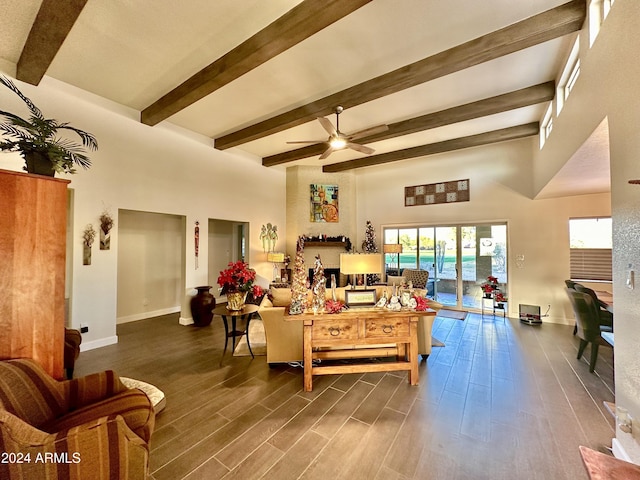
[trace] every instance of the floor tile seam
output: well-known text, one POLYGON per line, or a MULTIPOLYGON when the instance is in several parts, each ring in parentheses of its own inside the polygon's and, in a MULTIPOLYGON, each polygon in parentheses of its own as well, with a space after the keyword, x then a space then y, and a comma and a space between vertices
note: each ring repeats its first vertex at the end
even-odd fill
POLYGON ((231 471, 231 469, 230 469, 223 464, 213 456, 201 463, 182 477, 183 480, 196 471, 204 465, 211 460, 213 460, 217 462, 222 467, 226 469, 227 471, 221 478, 221 479, 227 476, 231 471))
MULTIPOLYGON (((300 442, 305 435, 303 434, 285 451, 274 445, 269 444, 284 454, 259 478, 262 479, 276 480, 267 475, 284 456, 290 451, 300 442)), ((324 445, 316 454, 313 458, 309 460, 308 464, 300 474, 297 478, 301 478, 304 474, 311 466, 328 446, 330 441, 323 436, 319 434, 311 429, 308 429, 305 433, 311 432, 327 440, 324 445)))
MULTIPOLYGON (((333 436, 329 438, 315 430, 315 428, 318 424, 331 409, 330 409, 316 422, 309 429, 313 431, 324 438, 328 438, 328 440, 333 439, 343 426, 351 419, 357 421, 366 425, 370 426, 370 424, 366 423, 355 417, 352 415, 359 409, 369 396, 373 390, 373 387, 361 400, 353 409, 350 415, 345 418, 345 420, 340 427, 336 431, 333 436)), ((362 381, 363 384, 370 385, 369 383, 362 381)), ((353 386, 360 381, 359 379, 357 383, 356 381, 353 386)))
MULTIPOLYGON (((173 458, 154 471, 155 472, 184 456, 188 454, 192 450, 205 442, 223 428, 227 427, 232 422, 227 422, 200 439, 191 445, 179 455, 173 458)), ((220 448, 214 453, 209 458, 213 457, 219 453, 224 447, 220 448)), ((233 439, 235 440, 243 434, 249 429, 246 429, 233 439)))
MULTIPOLYGON (((314 398, 312 401, 302 396, 298 396, 303 399, 308 400, 308 404, 301 409, 278 429, 279 430, 275 432, 267 439, 262 443, 268 443, 275 448, 285 453, 289 451, 291 447, 284 451, 280 448, 269 441, 277 434, 277 433, 291 423, 295 419, 305 411, 319 396, 314 398)), ((313 423, 307 430, 308 431, 312 429, 326 414, 330 410, 336 405, 345 394, 344 392, 338 389, 329 386, 325 390, 331 389, 343 395, 339 398, 329 406, 327 408, 324 414, 313 423)), ((299 441, 299 437, 294 444, 299 441)))
MULTIPOLYGON (((163 464, 157 468, 151 473, 157 472, 173 462, 178 460, 186 455, 192 450, 210 438, 215 432, 215 431, 202 438, 188 447, 179 455, 175 457, 163 464)), ((217 452, 212 454, 210 458, 212 458, 217 452)))
MULTIPOLYGON (((156 433, 162 430, 171 426, 177 421, 183 419, 186 415, 190 415, 189 414, 185 414, 169 423, 166 424, 154 431, 153 433, 156 433)), ((183 429, 175 429, 178 430, 178 434, 174 438, 178 438, 182 435, 189 433, 189 429, 185 430, 183 429)), ((227 420, 227 424, 230 420, 217 413, 211 416, 217 415, 226 420, 227 420)))
MULTIPOLYGON (((578 417, 574 408, 569 399, 564 386, 558 376, 556 368, 551 361, 544 344, 541 340, 539 334, 535 337, 537 338, 545 358, 546 362, 550 369, 555 380, 559 387, 566 404, 572 413, 573 420, 577 425, 583 440, 585 440, 589 438, 582 425, 578 417)), ((543 408, 546 413, 544 418, 549 419, 549 413, 552 413, 551 405, 547 402, 543 402, 543 408)), ((578 375, 572 364, 566 357, 561 350, 559 350, 565 360, 574 374, 574 375, 578 375)), ((539 376, 534 376, 538 390, 539 395, 540 393, 540 389, 539 376)), ((562 448, 558 444, 554 435, 552 435, 552 441, 556 444, 556 448, 562 448)))
MULTIPOLYGON (((238 437, 214 454, 214 456, 221 463, 231 470, 235 468, 246 459, 250 455, 246 455, 237 465, 231 467, 227 466, 224 462, 216 457, 229 445, 239 439, 245 434, 251 431, 255 427, 256 427, 266 420, 270 416, 275 413, 277 409, 271 411, 268 415, 253 425, 240 436, 238 437)), ((281 425, 275 430, 267 437, 254 449, 250 452, 252 453, 262 446, 267 443, 274 448, 284 453, 287 453, 269 441, 279 432, 294 418, 303 410, 307 407, 305 406, 292 417, 288 421, 281 425)), ((308 402, 308 404, 312 402, 308 402)))
MULTIPOLYGON (((184 436, 189 433, 189 429, 184 431, 180 431, 179 434, 171 438, 160 444, 154 444, 153 448, 150 450, 150 454, 157 451, 159 449, 164 447, 168 444, 175 441, 181 437, 184 436)), ((221 428, 228 424, 230 421, 227 420, 227 422, 219 428, 221 428)), ((219 416, 223 419, 225 417, 219 416)), ((156 433, 155 430, 154 433, 156 433)))
MULTIPOLYGON (((404 418, 393 439, 390 443, 389 447, 381 464, 381 467, 385 466, 399 475, 402 475, 403 478, 407 478, 406 476, 390 467, 387 463, 387 459, 388 459, 392 449, 392 447, 400 435, 401 431, 408 421, 410 413, 418 400, 416 396, 412 402, 407 413, 400 412, 397 410, 391 408, 385 407, 394 412, 403 414, 404 418)), ((420 459, 424 450, 425 446, 423 443, 421 449, 416 466, 410 478, 413 478, 420 462, 420 459)))
MULTIPOLYGON (((187 416, 194 413, 192 410, 176 418, 169 423, 164 425, 157 430, 159 430, 166 427, 171 425, 178 421, 183 419, 187 416)), ((219 394, 205 402, 200 405, 200 409, 204 408, 205 406, 214 401, 215 401, 226 392, 222 392, 219 394)), ((222 415, 217 412, 215 413, 221 416, 222 418, 228 418, 222 415)), ((170 403, 171 398, 167 398, 167 403, 170 403)), ((181 433, 187 432, 181 429, 180 429, 181 433)), ((233 390, 226 387, 230 392, 233 390)))
MULTIPOLYGON (((604 414, 603 410, 599 407, 598 402, 593 396, 590 390, 584 382, 574 367, 573 363, 563 354, 564 357, 569 367, 582 387, 583 393, 587 395, 598 412, 604 421, 611 429, 614 434, 616 430, 611 427, 608 421, 608 417, 604 414)), ((574 408, 573 404, 566 393, 566 390, 563 386, 562 391, 566 398, 567 402, 570 406, 573 413, 577 420, 579 420, 574 408)), ((577 423, 581 425, 581 421, 577 423)), ((585 431, 585 436, 587 436, 585 431)))

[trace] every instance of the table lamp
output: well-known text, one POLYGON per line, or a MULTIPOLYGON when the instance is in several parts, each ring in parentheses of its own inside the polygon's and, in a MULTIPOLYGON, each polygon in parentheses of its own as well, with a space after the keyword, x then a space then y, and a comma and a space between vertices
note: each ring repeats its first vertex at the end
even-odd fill
MULTIPOLYGON (((403 248, 402 244, 384 244, 383 247, 383 252, 386 254, 397 254, 397 266, 398 270, 397 275, 400 275, 400 267, 399 256, 401 252, 402 254, 403 248)), ((385 274, 386 276, 386 272, 385 270, 385 274)))
POLYGON ((278 264, 284 262, 285 253, 280 252, 269 252, 267 255, 267 261, 272 262, 273 264, 273 282, 278 281, 279 277, 279 271, 278 264))
MULTIPOLYGON (((370 274, 381 273, 382 256, 378 253, 363 253, 361 254, 356 253, 352 254, 340 254, 340 273, 348 275, 364 275, 364 285, 366 289, 366 274, 370 274)), ((355 285, 355 278, 354 280, 354 287, 355 285)))

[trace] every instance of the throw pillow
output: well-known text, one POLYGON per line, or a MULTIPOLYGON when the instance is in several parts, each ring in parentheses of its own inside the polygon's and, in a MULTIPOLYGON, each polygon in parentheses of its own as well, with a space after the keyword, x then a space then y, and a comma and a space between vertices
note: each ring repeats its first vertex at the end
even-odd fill
POLYGON ((291 301, 291 288, 270 288, 270 296, 274 307, 285 307, 290 305, 291 301))
POLYGON ((406 282, 405 277, 401 276, 395 276, 387 275, 387 284, 390 286, 399 286, 406 282))

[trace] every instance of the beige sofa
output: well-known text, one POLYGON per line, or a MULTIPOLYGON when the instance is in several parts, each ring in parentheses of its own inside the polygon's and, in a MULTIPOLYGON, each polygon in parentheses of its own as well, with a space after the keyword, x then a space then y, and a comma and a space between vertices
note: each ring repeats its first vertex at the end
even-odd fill
MULTIPOLYGON (((271 289, 271 300, 266 294, 261 303, 258 312, 263 321, 267 346, 267 364, 272 365, 279 363, 301 362, 303 358, 303 322, 298 320, 285 320, 285 310, 291 299, 290 289, 284 288, 271 289)), ((420 316, 418 324, 418 352, 425 359, 431 352, 432 341, 431 336, 434 316, 420 316)), ((386 288, 391 295, 391 287, 381 286, 375 286, 377 299, 381 297, 386 288)), ((336 299, 344 301, 345 288, 336 288, 336 299)), ((441 304, 430 301, 431 308, 437 310, 441 309, 441 304)), ((388 355, 396 355, 395 346, 389 346, 388 355)), ((414 294, 424 296, 425 290, 416 289, 414 294)), ((327 298, 331 298, 331 290, 327 288, 327 298)))

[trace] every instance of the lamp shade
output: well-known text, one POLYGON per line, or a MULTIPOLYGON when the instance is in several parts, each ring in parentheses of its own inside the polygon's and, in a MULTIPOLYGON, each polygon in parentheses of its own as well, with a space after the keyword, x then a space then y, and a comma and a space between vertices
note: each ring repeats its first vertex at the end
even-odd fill
POLYGON ((284 253, 278 252, 269 252, 267 256, 267 261, 269 262, 276 263, 280 263, 284 262, 284 257, 285 257, 284 253))
POLYGON ((340 254, 340 273, 348 275, 351 274, 365 274, 382 273, 382 258, 380 253, 369 253, 367 254, 340 254))
POLYGON ((402 253, 403 249, 403 248, 402 244, 384 244, 383 247, 383 251, 385 254, 390 253, 402 253))

